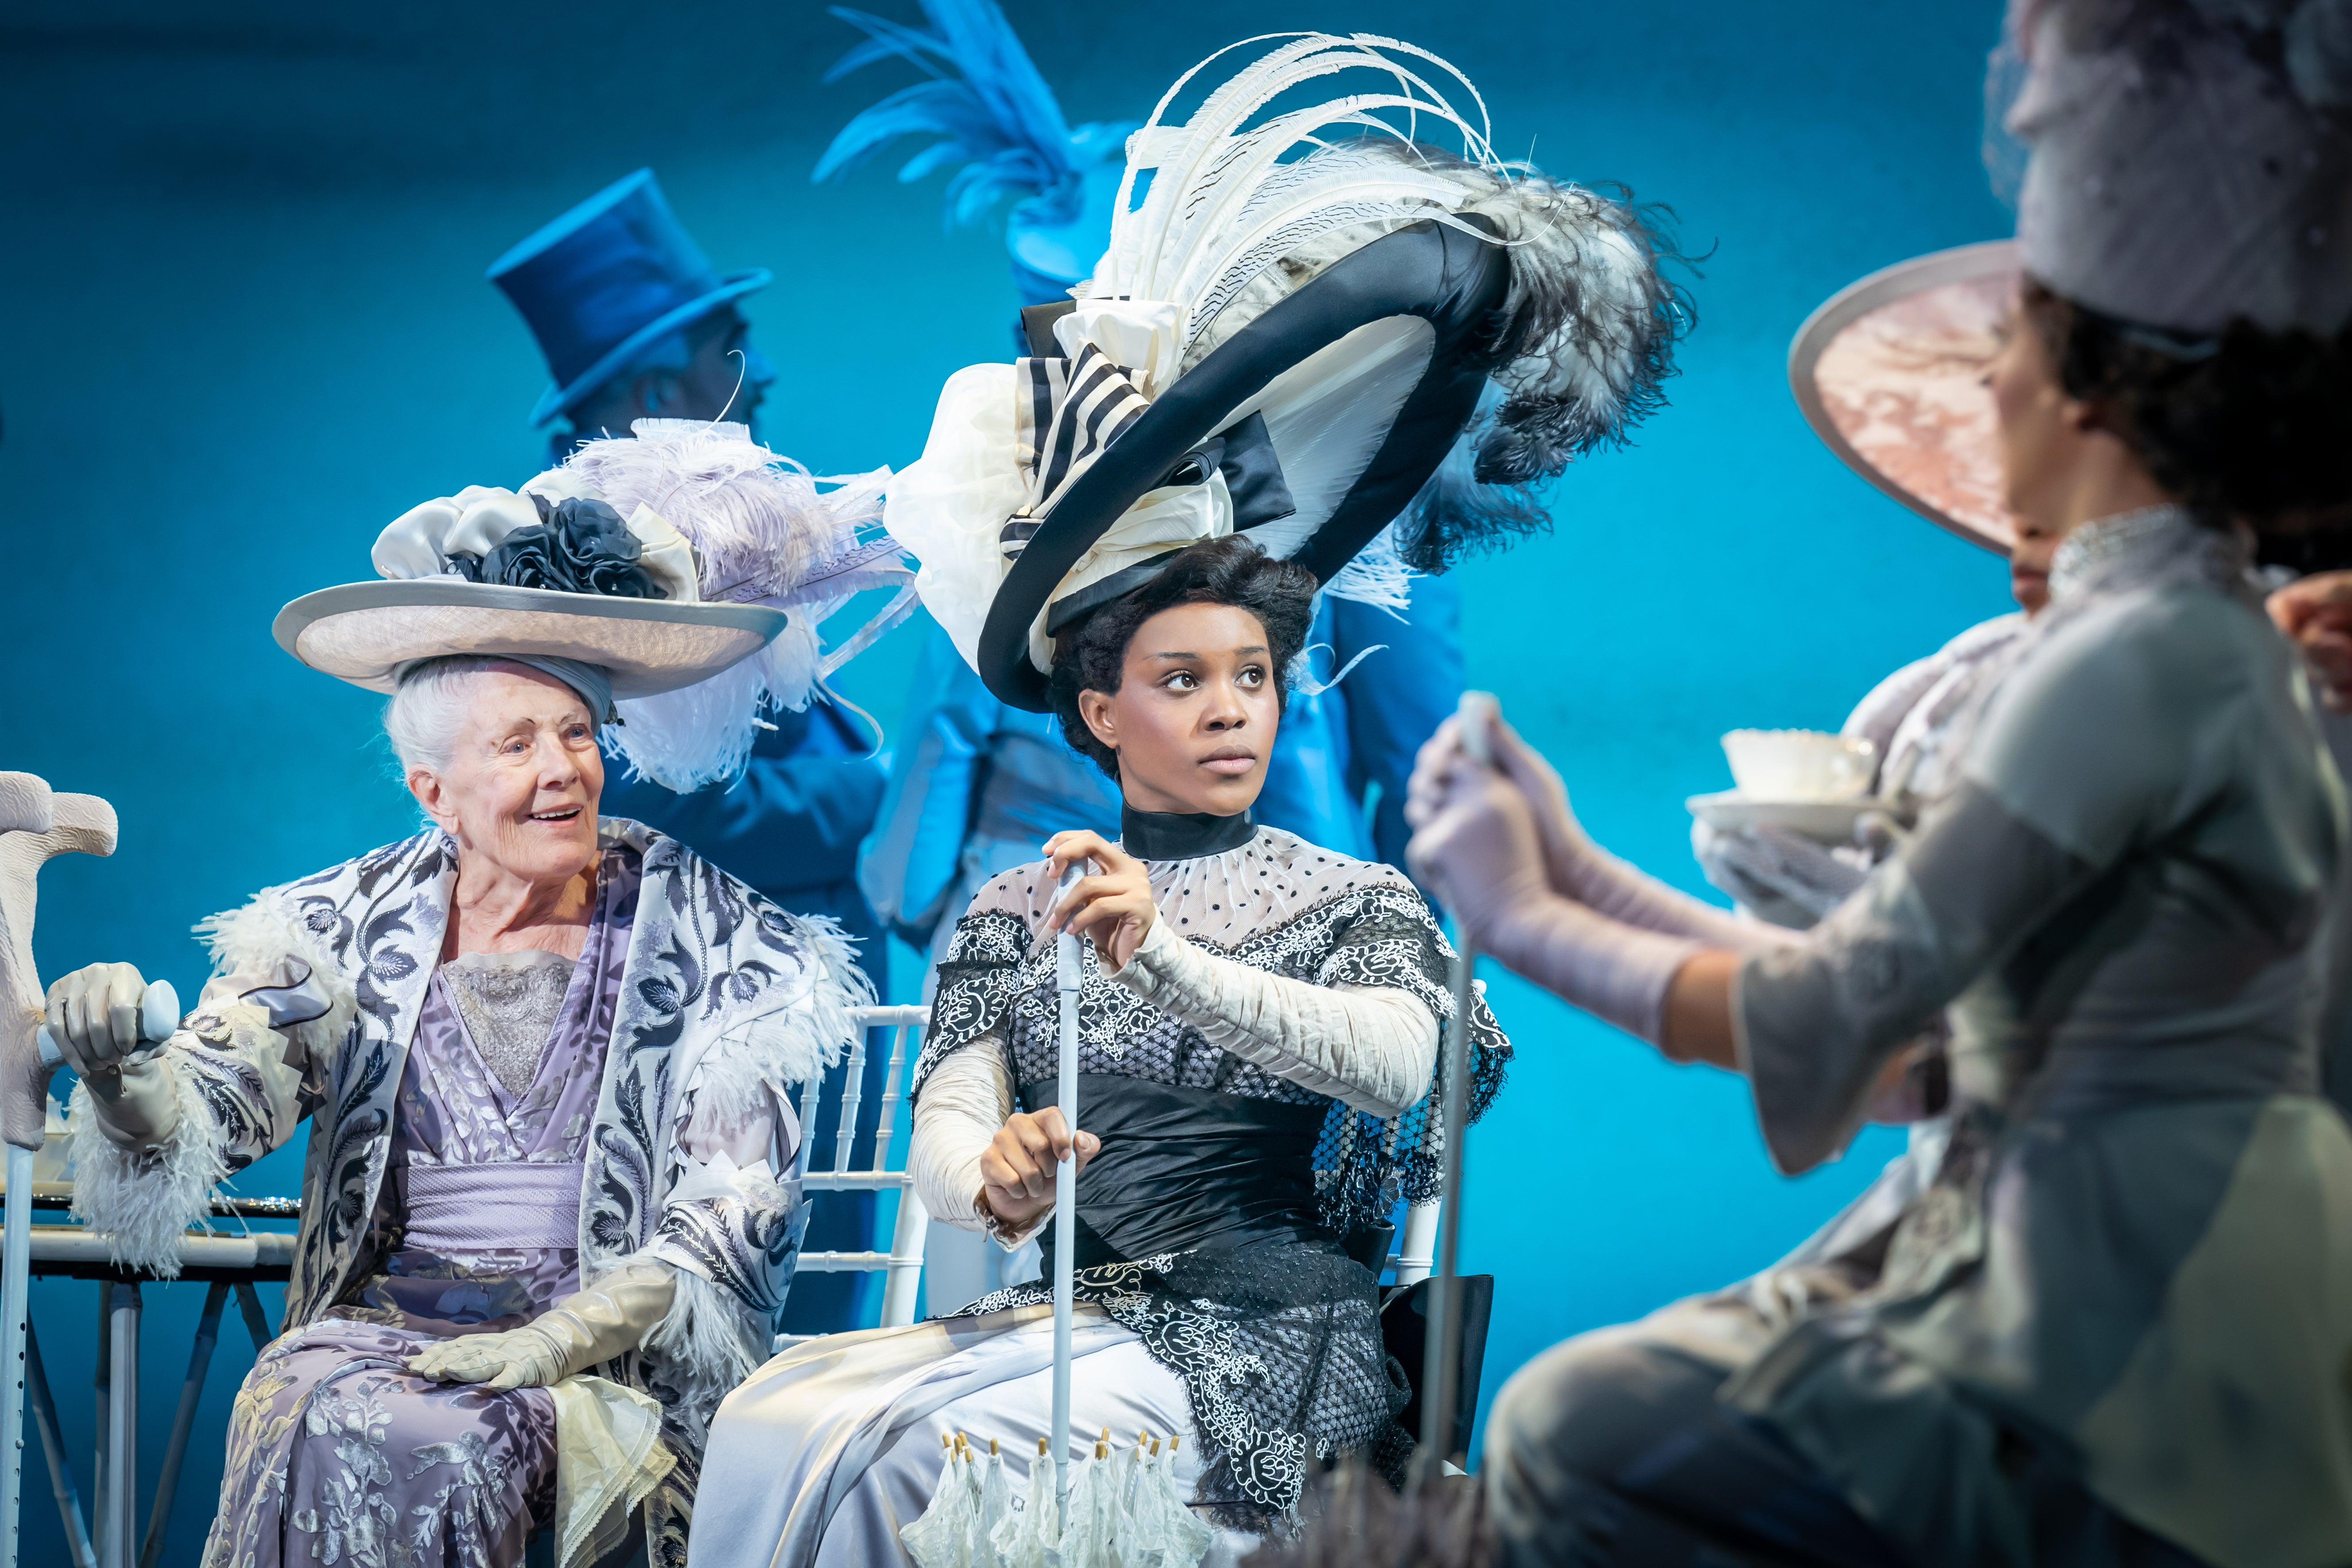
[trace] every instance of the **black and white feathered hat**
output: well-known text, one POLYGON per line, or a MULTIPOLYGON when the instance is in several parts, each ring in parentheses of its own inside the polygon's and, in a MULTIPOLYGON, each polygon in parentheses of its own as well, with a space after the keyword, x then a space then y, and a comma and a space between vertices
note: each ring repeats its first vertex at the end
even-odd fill
POLYGON ((763 708, 803 710, 828 675, 914 607, 911 572, 878 521, 890 470, 824 479, 753 441, 741 425, 650 419, 635 422, 634 437, 593 439, 518 491, 476 486, 416 506, 382 531, 372 555, 382 581, 321 589, 288 604, 272 627, 278 642, 304 664, 372 690, 394 692, 406 673, 434 658, 473 654, 539 664, 580 686, 637 773, 683 792, 736 773, 747 756, 763 708), (902 592, 851 638, 826 651, 818 627, 855 593, 896 583, 902 592))
POLYGON ((892 483, 887 529, 919 559, 923 601, 997 697, 1022 708, 1043 709, 1053 636, 1091 609, 1138 585, 1190 543, 1237 531, 1309 569, 1333 595, 1401 604, 1407 566, 1440 570, 1477 529, 1388 532, 1473 420, 1491 380, 1501 395, 1475 438, 1476 479, 1508 486, 1549 477, 1654 409, 1688 308, 1657 265, 1667 250, 1627 203, 1495 159, 1475 89, 1433 54, 1384 37, 1290 35, 1220 85, 1182 124, 1167 121, 1170 105, 1218 55, 1175 84, 1129 148, 1108 249, 1072 301, 1026 311, 1033 357, 959 371, 944 387, 923 457, 892 483), (1377 89, 1262 117, 1286 89, 1341 72, 1378 73, 1377 89), (1458 157, 1416 140, 1433 126, 1460 135, 1458 157), (1431 84, 1447 77, 1480 116, 1474 123, 1431 84))

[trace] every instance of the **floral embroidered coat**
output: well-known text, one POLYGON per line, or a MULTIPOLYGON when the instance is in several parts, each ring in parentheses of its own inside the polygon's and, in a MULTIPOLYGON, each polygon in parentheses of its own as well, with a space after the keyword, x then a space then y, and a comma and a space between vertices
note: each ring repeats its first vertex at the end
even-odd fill
MULTIPOLYGON (((680 1271, 676 1342, 688 1347, 683 1362, 650 1377, 636 1355, 617 1371, 666 1405, 665 1426, 698 1443, 719 1397, 766 1354, 773 1320, 791 1281, 803 1215, 791 1165, 798 1133, 784 1090, 836 1060, 853 1034, 848 1008, 871 1002, 872 992, 834 922, 792 916, 676 842, 632 821, 604 818, 601 838, 635 849, 643 879, 587 1150, 579 1222, 579 1278, 588 1283, 635 1254, 668 1262, 680 1271), (764 1089, 772 1098, 777 1145, 765 1164, 698 1163, 680 1145, 695 1105, 751 1105, 764 1089)), ((215 977, 169 1046, 183 1116, 163 1150, 130 1154, 99 1134, 79 1087, 73 1111, 78 1208, 126 1263, 176 1274, 173 1239, 204 1215, 211 1185, 284 1143, 306 1117, 310 1123, 300 1226, 287 1297, 287 1331, 318 1321, 371 1273, 370 1226, 383 1194, 404 1062, 441 951, 457 870, 457 846, 436 829, 254 897, 246 906, 201 923, 215 955, 215 977)))

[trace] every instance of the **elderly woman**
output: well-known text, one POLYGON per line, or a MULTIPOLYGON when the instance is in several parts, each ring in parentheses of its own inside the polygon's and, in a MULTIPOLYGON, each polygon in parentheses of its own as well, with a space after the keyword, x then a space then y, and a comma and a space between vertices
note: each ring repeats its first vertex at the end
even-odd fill
MULTIPOLYGON (((142 988, 129 964, 97 964, 57 983, 47 1015, 81 1080, 71 1107, 79 1208, 129 1261, 162 1268, 212 1184, 312 1125, 285 1332, 264 1352, 237 1396, 208 1563, 517 1563, 534 1532, 552 1530, 563 1565, 608 1554, 642 1521, 655 1563, 681 1563, 708 1420, 720 1397, 764 1355, 803 1223, 793 1169, 799 1131, 782 1091, 836 1056, 869 989, 831 922, 791 917, 676 843, 633 822, 599 819, 601 728, 625 709, 642 748, 665 745, 682 700, 712 728, 793 695, 788 670, 814 668, 813 635, 772 606, 800 584, 748 569, 740 546, 747 512, 795 574, 859 552, 860 501, 839 506, 727 426, 596 443, 520 493, 477 490, 419 509, 386 531, 377 563, 444 568, 310 595, 280 616, 281 640, 314 667, 393 692, 384 723, 426 831, 285 886, 205 922, 217 968, 194 1013, 160 1052, 143 1049, 120 1000, 142 988), (702 603, 698 560, 772 603, 702 603), (737 533, 686 548, 727 507, 737 533), (802 639, 798 655, 771 658, 780 632, 802 639)), ((670 745, 665 765, 703 766, 670 745)))

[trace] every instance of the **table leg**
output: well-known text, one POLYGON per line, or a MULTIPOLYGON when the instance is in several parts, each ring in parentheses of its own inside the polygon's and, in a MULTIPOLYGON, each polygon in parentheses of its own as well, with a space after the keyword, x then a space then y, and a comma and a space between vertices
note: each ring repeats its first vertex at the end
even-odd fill
POLYGON ((112 1372, 108 1429, 109 1464, 102 1497, 107 1523, 100 1556, 101 1568, 132 1568, 138 1550, 135 1516, 138 1424, 140 1287, 124 1281, 110 1285, 109 1348, 112 1372))
POLYGON ((143 1547, 139 1568, 158 1568, 176 1487, 210 1362, 216 1344, 222 1314, 231 1287, 225 1281, 215 1281, 210 1285, 195 1334, 185 1381, 158 1479, 143 1547))
POLYGON ((258 1300, 257 1291, 251 1280, 238 1280, 235 1287, 239 1306, 257 1354, 266 1348, 273 1337, 265 1311, 258 1300))
POLYGON ((89 1527, 95 1553, 100 1561, 105 1561, 108 1516, 106 1506, 110 1451, 109 1423, 111 1411, 111 1338, 110 1331, 111 1284, 102 1281, 99 1285, 99 1310, 95 1344, 93 1480, 89 1527))
POLYGON ((26 1374, 28 1405, 45 1452, 61 1521, 77 1568, 95 1568, 95 1552, 85 1520, 59 1427, 55 1405, 37 1346, 37 1336, 28 1321, 26 1327, 26 1374))

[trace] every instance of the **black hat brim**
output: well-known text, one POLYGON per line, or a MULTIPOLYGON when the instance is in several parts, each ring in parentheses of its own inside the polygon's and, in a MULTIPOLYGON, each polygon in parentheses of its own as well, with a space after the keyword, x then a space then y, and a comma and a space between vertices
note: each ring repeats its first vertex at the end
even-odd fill
POLYGON ((1181 376, 1065 491, 1014 563, 991 605, 977 647, 979 672, 994 696, 1013 706, 1035 712, 1047 710, 1047 680, 1029 658, 1029 628, 1079 558, 1149 491, 1161 485, 1191 449, 1225 427, 1237 409, 1280 375, 1367 324, 1406 315, 1427 320, 1435 333, 1429 361, 1370 461, 1330 515, 1290 556, 1320 580, 1332 575, 1406 508, 1473 416, 1489 369, 1483 350, 1510 287, 1507 250, 1454 226, 1426 219, 1376 239, 1338 261, 1239 331, 1181 376))

